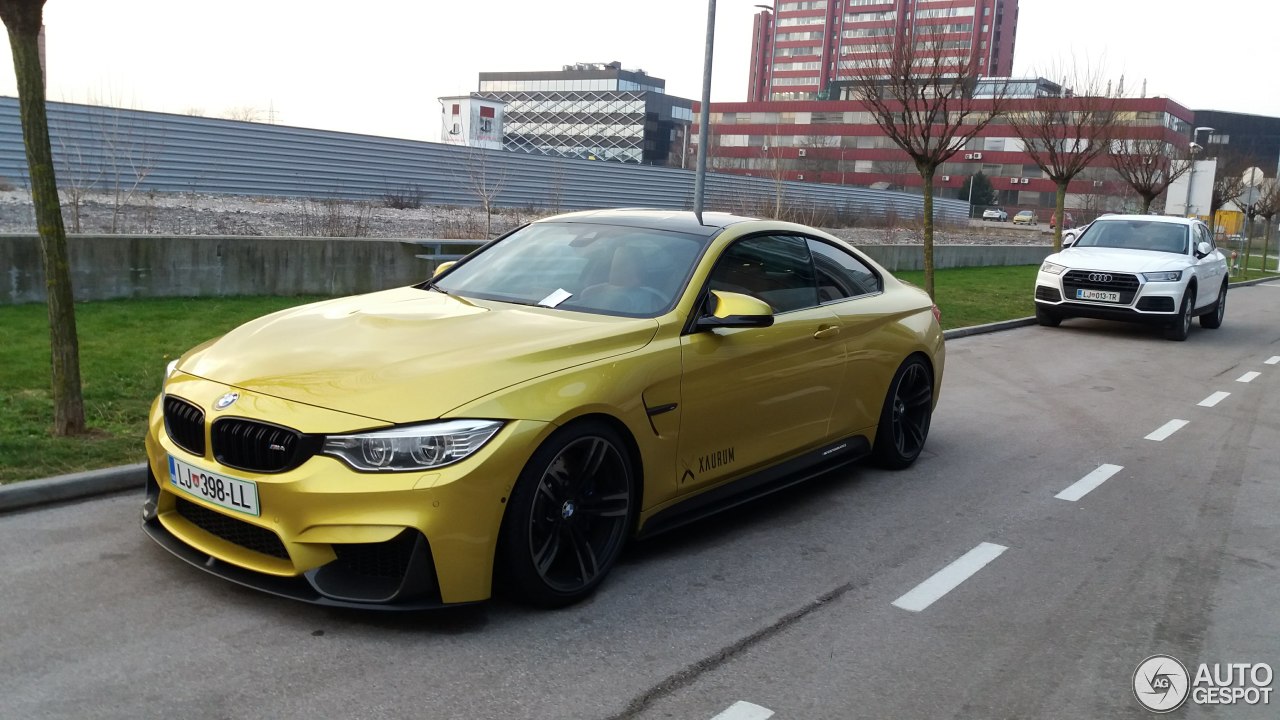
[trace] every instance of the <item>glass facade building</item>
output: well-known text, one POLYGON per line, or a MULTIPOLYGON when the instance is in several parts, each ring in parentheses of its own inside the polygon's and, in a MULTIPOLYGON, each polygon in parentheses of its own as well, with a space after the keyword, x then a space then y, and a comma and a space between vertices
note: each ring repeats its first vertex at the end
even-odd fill
POLYGON ((619 63, 570 65, 559 71, 533 72, 493 72, 480 74, 479 94, 506 101, 504 149, 521 152, 650 165, 680 165, 693 116, 691 100, 665 94, 665 80, 647 75, 641 70, 624 70, 619 63))

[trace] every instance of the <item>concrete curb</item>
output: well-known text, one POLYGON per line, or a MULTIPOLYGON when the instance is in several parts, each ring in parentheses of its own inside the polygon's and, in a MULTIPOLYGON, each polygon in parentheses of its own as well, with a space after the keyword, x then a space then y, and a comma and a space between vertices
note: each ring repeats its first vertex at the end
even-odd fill
POLYGON ((144 486, 147 470, 145 462, 34 480, 16 482, 0 486, 0 513, 131 489, 141 491, 144 486))
MULTIPOLYGON (((0 513, 131 489, 141 490, 144 484, 147 470, 145 462, 42 479, 18 482, 0 486, 0 513)), ((949 340, 1019 328, 1036 324, 1035 317, 1022 318, 948 330, 944 332, 944 338, 949 340)), ((1280 280, 1280 278, 1263 278, 1234 284, 1230 287, 1242 287, 1280 280)))
POLYGON ((976 335, 985 334, 1018 328, 1036 324, 1037 320, 1033 317, 1026 317, 1016 319, 997 322, 948 330, 943 333, 945 340, 951 340, 976 335))

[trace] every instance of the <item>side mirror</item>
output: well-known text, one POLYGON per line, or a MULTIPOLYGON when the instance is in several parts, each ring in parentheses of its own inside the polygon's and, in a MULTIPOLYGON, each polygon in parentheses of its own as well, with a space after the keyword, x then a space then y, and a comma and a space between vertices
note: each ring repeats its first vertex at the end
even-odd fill
POLYGON ((1064 236, 1062 240, 1062 245, 1063 249, 1071 247, 1075 242, 1078 236, 1064 236))
POLYGON ((1197 244, 1195 251, 1196 258, 1203 258, 1212 253, 1213 249, 1209 242, 1202 241, 1197 244))
POLYGON ((769 327, 774 323, 773 309, 765 302, 749 295, 724 291, 711 291, 709 301, 711 308, 711 314, 700 317, 695 324, 695 329, 700 331, 721 328, 736 328, 769 327))
POLYGON ((445 261, 437 265, 432 276, 437 277, 455 265, 456 265, 457 261, 445 261))

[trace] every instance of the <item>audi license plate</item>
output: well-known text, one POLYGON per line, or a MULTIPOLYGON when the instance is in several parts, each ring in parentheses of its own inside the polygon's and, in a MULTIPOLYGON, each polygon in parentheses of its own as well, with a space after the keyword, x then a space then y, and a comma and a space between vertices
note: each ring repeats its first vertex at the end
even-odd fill
POLYGON ((1091 290, 1089 289, 1077 289, 1076 295, 1076 299, 1118 303, 1120 300, 1120 292, 1091 290))
POLYGON ((257 492, 255 483, 237 479, 209 472, 183 462, 171 456, 169 459, 170 481, 172 485, 184 493, 198 497, 208 502, 236 512, 256 516, 260 515, 257 492))

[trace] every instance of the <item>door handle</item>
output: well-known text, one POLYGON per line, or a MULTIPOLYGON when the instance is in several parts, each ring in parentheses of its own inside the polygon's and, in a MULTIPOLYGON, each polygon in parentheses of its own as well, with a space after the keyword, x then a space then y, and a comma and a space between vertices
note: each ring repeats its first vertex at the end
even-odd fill
POLYGON ((814 334, 814 339, 827 339, 835 337, 840 333, 840 327, 835 325, 827 325, 825 326, 821 326, 814 334))

